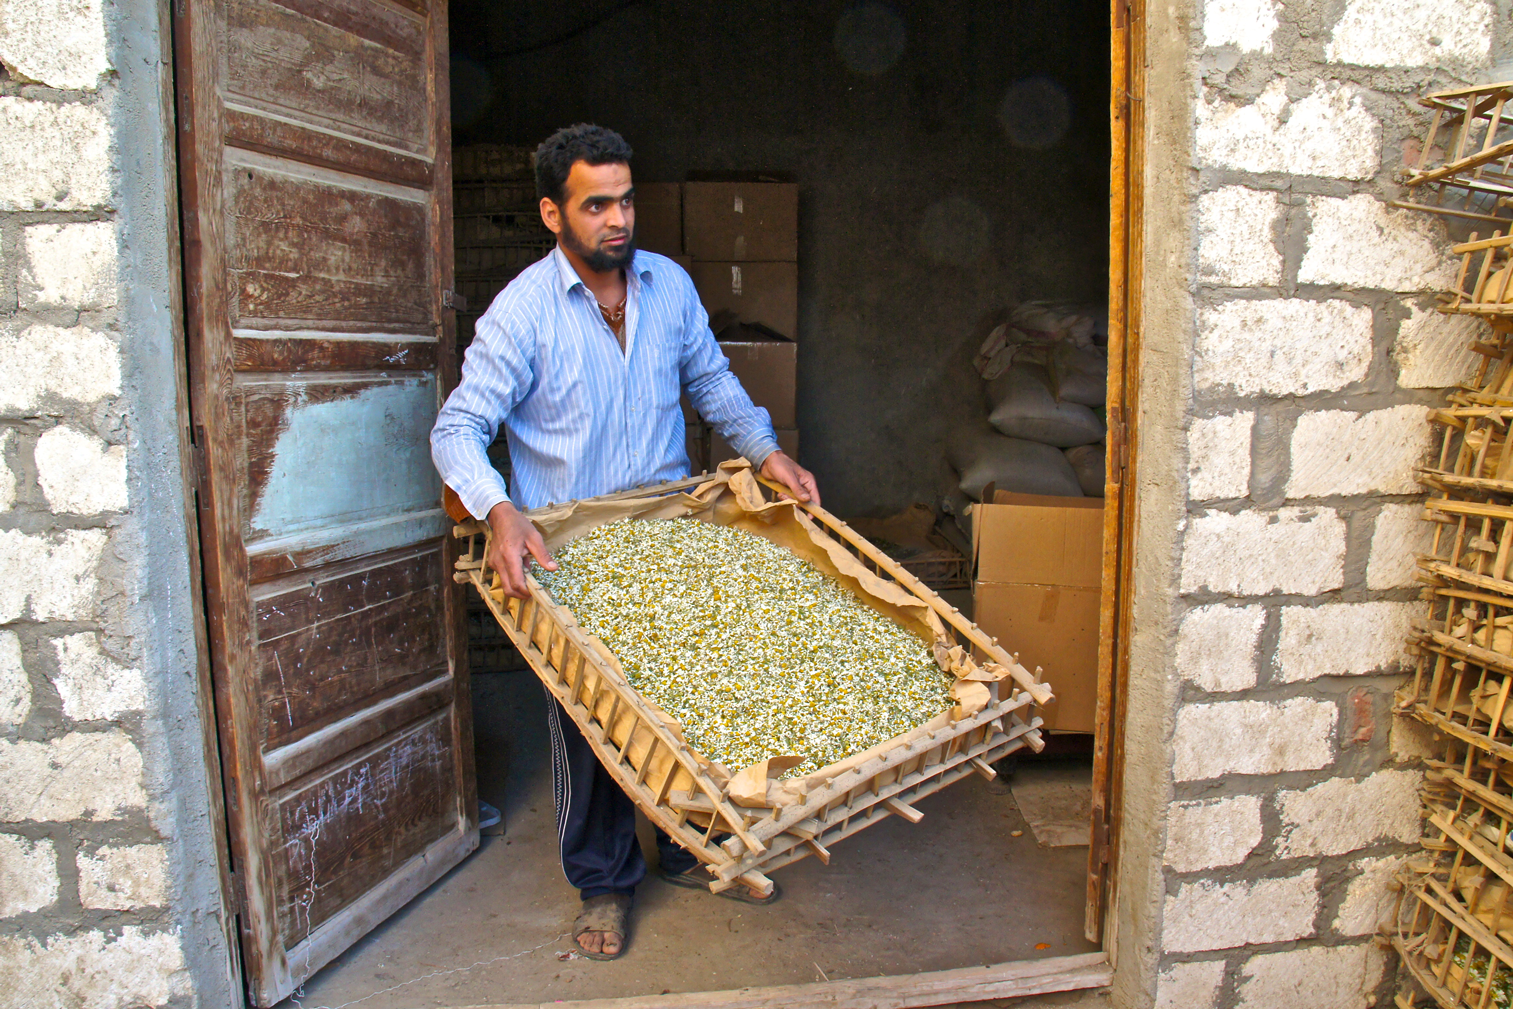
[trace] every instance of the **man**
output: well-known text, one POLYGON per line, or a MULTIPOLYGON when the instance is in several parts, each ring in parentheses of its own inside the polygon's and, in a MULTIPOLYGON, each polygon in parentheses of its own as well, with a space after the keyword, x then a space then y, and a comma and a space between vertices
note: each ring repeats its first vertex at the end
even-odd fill
MULTIPOLYGON (((487 519, 493 532, 488 560, 509 595, 525 598, 525 557, 555 571, 541 536, 520 510, 604 494, 688 476, 680 393, 685 389, 695 407, 735 449, 801 501, 820 502, 814 478, 779 450, 767 411, 755 407, 727 366, 687 272, 665 257, 635 250, 631 148, 612 130, 581 124, 560 130, 537 148, 535 166, 541 218, 559 241, 552 253, 517 276, 480 318, 463 366, 461 383, 446 401, 431 435, 433 459, 444 480, 474 516, 487 519), (484 454, 501 423, 505 426, 511 459, 512 495, 484 454)), ((586 957, 612 960, 624 950, 631 897, 647 868, 635 834, 634 806, 596 759, 570 718, 553 699, 548 707, 560 852, 564 872, 584 902, 573 936, 586 957)), ((708 881, 695 859, 658 830, 661 877, 676 885, 705 889, 708 881)), ((771 903, 742 887, 721 894, 754 903, 771 903)))

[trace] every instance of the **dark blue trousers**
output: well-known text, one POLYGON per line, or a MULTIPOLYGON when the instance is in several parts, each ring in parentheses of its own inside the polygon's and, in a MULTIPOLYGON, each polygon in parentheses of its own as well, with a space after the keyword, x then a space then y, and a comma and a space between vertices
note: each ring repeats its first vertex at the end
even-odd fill
MULTIPOLYGON (((636 834, 635 805, 603 767, 575 723, 548 692, 548 720, 551 739, 553 782, 561 863, 568 882, 580 891, 581 900, 608 893, 632 893, 648 871, 636 834)), ((664 872, 679 873, 695 868, 699 861, 657 828, 656 839, 660 864, 664 872)))

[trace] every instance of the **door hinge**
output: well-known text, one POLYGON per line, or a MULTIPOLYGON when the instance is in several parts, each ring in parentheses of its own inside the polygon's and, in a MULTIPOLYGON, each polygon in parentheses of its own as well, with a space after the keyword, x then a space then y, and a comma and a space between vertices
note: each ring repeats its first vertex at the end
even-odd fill
POLYGON ((230 874, 231 891, 230 896, 232 905, 230 910, 233 915, 241 915, 247 913, 247 897, 244 878, 240 873, 233 871, 230 874))
POLYGON ((442 304, 444 308, 451 309, 455 311, 463 312, 467 311, 467 298, 453 289, 447 289, 442 292, 442 304))
POLYGON ((1117 484, 1123 486, 1128 469, 1129 452, 1127 426, 1125 420, 1125 410, 1122 406, 1108 412, 1107 421, 1108 428, 1107 437, 1107 446, 1111 461, 1117 465, 1117 484))
POLYGON ((1106 864, 1110 861, 1109 834, 1108 822, 1106 813, 1099 811, 1094 816, 1091 823, 1093 850, 1100 864, 1106 864))
POLYGON ((192 476, 196 489, 203 492, 206 487, 208 479, 208 462, 206 454, 206 433, 203 425, 196 425, 190 443, 190 460, 193 471, 192 476))

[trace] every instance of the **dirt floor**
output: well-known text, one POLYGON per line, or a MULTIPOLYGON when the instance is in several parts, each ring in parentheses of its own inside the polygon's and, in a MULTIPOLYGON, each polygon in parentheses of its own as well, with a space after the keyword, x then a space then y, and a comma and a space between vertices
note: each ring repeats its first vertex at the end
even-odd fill
MULTIPOLYGON (((505 810, 505 835, 486 837, 476 853, 311 980, 287 1006, 336 1009, 360 1000, 363 1009, 547 1002, 819 981, 927 971, 1094 951, 1082 935, 1086 847, 1040 847, 1008 791, 973 777, 919 802, 926 818, 916 826, 894 817, 835 846, 830 867, 810 858, 774 873, 785 894, 778 905, 758 908, 649 880, 639 890, 629 951, 623 959, 605 964, 574 957, 567 932, 578 903, 557 865, 543 693, 530 672, 482 676, 475 678, 475 720, 481 797, 505 810)), ((1050 773, 1065 781, 1069 767, 1020 762, 1016 782, 1050 773)), ((1029 1005, 1098 1005, 1079 998, 1049 1001, 1043 995, 1029 1005)))

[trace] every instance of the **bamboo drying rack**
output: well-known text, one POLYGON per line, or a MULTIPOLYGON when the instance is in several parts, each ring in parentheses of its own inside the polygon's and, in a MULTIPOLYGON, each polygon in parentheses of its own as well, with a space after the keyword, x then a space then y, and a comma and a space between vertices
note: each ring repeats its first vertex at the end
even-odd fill
MULTIPOLYGON (((1425 794, 1427 830, 1423 843, 1427 857, 1415 858, 1396 879, 1402 890, 1390 939, 1413 978, 1439 1005, 1489 1007, 1499 1004, 1493 992, 1513 987, 1513 857, 1507 852, 1513 829, 1513 786, 1507 762, 1487 754, 1477 745, 1451 745, 1445 760, 1429 761, 1425 794)), ((1397 997, 1397 1006, 1412 1009, 1416 1001, 1406 992, 1397 997)))
MULTIPOLYGON (((505 597, 487 563, 489 527, 474 519, 458 523, 452 534, 467 541, 466 553, 456 562, 455 580, 473 586, 549 692, 568 713, 607 770, 650 820, 706 865, 714 893, 741 884, 769 894, 773 885, 765 873, 813 854, 828 864, 830 845, 893 814, 917 823, 923 816, 911 803, 973 773, 994 778, 991 762, 1022 748, 1043 749, 1036 708, 1054 699, 1050 687, 992 639, 909 572, 821 507, 801 506, 829 538, 878 576, 901 589, 933 611, 959 645, 1008 671, 1004 677, 988 685, 991 698, 982 709, 942 727, 923 726, 805 777, 796 784, 796 802, 739 805, 731 796, 731 780, 685 742, 675 721, 651 704, 629 684, 609 648, 591 634, 533 578, 527 576, 528 599, 505 597)), ((600 502, 671 495, 692 490, 708 477, 696 477, 595 499, 600 502)), ((765 494, 774 498, 782 489, 762 479, 765 494)))
POLYGON ((1405 180, 1411 199, 1392 202, 1396 206, 1459 218, 1491 222, 1506 221, 1510 215, 1508 199, 1513 196, 1513 115, 1505 116, 1505 105, 1513 95, 1513 81, 1438 93, 1419 100, 1434 113, 1417 161, 1405 180), (1436 157, 1436 141, 1444 143, 1443 152, 1436 157))

